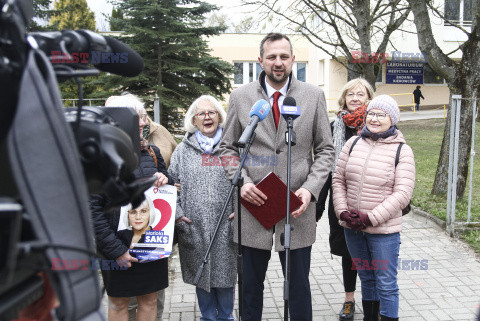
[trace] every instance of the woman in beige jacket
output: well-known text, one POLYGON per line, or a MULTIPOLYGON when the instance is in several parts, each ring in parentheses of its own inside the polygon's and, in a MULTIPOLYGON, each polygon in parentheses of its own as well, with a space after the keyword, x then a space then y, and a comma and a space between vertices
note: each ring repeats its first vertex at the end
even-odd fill
POLYGON ((378 320, 379 305, 381 321, 398 320, 399 295, 397 281, 397 266, 402 225, 402 211, 409 203, 413 192, 415 177, 415 164, 412 150, 405 142, 404 136, 395 126, 399 118, 399 109, 394 99, 387 95, 382 95, 373 99, 367 108, 366 125, 362 131, 359 139, 352 137, 342 149, 333 178, 333 201, 336 214, 345 230, 345 236, 348 248, 361 280, 362 298, 364 313, 364 320, 378 320))

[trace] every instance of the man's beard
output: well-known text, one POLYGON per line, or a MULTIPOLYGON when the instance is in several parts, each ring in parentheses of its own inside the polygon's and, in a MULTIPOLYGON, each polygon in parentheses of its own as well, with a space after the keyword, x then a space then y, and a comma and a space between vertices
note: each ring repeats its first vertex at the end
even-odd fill
POLYGON ((274 77, 274 71, 272 71, 271 74, 266 74, 266 75, 271 82, 274 83, 278 84, 282 84, 288 79, 289 75, 285 71, 283 77, 279 79, 274 77))

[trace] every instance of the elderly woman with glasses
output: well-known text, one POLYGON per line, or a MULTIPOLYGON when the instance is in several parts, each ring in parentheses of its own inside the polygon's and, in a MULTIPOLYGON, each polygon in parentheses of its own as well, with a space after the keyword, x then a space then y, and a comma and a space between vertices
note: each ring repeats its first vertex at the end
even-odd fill
MULTIPOLYGON (((358 135, 364 126, 366 107, 373 98, 374 91, 371 85, 363 78, 358 78, 350 81, 343 87, 342 92, 338 101, 339 107, 336 118, 331 124, 334 147, 336 152, 335 157, 335 161, 330 174, 320 194, 316 207, 316 215, 318 221, 325 210, 325 206, 328 195, 332 196, 332 174, 335 170, 336 164, 341 151, 346 141, 352 137, 358 135)), ((357 271, 352 268, 352 260, 346 244, 343 227, 338 224, 338 220, 335 214, 333 202, 333 198, 329 196, 328 211, 328 216, 330 228, 329 240, 331 253, 342 257, 342 268, 343 282, 345 294, 344 304, 339 314, 339 321, 353 320, 355 309, 355 303, 354 294, 356 287, 357 271)))
MULTIPOLYGON (((187 111, 185 118, 185 129, 187 133, 172 155, 169 171, 175 182, 181 185, 180 196, 177 203, 176 220, 176 230, 178 234, 178 242, 182 274, 185 283, 192 284, 206 252, 226 200, 230 186, 230 181, 226 178, 219 155, 219 144, 222 134, 222 126, 226 118, 226 114, 219 102, 212 96, 204 95, 195 100, 187 111)), ((199 307, 202 315, 201 320, 233 320, 234 288, 236 281, 236 255, 233 239, 232 215, 233 209, 231 201, 223 218, 201 277, 196 287, 196 291, 199 307)))
POLYGON ((413 151, 405 142, 404 136, 395 126, 399 119, 399 109, 395 100, 386 94, 375 98, 369 103, 366 113, 366 125, 362 130, 359 138, 353 137, 347 141, 340 154, 333 178, 333 201, 336 214, 345 230, 346 242, 361 281, 364 320, 369 321, 378 320, 378 306, 380 306, 381 321, 398 320, 399 300, 399 290, 397 282, 397 268, 402 226, 402 211, 409 203, 413 193, 415 178, 415 166, 413 151))

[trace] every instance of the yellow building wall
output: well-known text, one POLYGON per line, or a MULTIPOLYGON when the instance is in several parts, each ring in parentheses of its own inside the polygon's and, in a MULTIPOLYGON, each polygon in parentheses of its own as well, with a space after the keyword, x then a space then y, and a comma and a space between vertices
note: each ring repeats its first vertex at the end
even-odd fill
MULTIPOLYGON (((296 62, 307 62, 307 82, 318 86, 324 90, 327 101, 327 110, 332 111, 338 109, 338 105, 337 101, 343 87, 347 83, 348 75, 346 68, 339 63, 321 54, 320 50, 311 44, 306 38, 296 35, 289 35, 292 44, 296 62)), ((224 33, 219 35, 207 38, 208 44, 211 49, 211 55, 230 63, 237 62, 258 62, 259 52, 259 45, 265 34, 246 34, 224 33)), ((376 95, 387 94, 393 95, 399 105, 410 105, 412 104, 412 93, 416 85, 409 85, 376 83, 376 95)), ((426 100, 421 100, 421 105, 431 105, 438 106, 449 103, 449 88, 445 85, 432 84, 422 85, 422 92, 426 100)), ((229 95, 225 95, 222 104, 227 107, 229 95)), ((231 79, 233 90, 240 85, 233 85, 233 79, 231 79)), ((407 109, 410 108, 406 106, 403 108, 407 109)), ((385 75, 385 67, 383 71, 385 75)))
MULTIPOLYGON (((404 110, 408 109, 413 103, 413 96, 412 94, 417 85, 397 84, 383 84, 376 86, 376 95, 387 94, 392 96, 402 108, 400 109, 404 110)), ((438 107, 449 104, 449 88, 445 85, 433 85, 426 84, 421 86, 422 95, 426 98, 420 100, 420 106, 433 106, 438 107)))
POLYGON ((343 87, 347 82, 348 76, 347 69, 341 64, 334 60, 328 60, 329 68, 329 73, 327 79, 324 81, 329 84, 326 87, 325 93, 327 101, 327 108, 330 112, 338 109, 338 99, 340 96, 343 87))
MULTIPOLYGON (((217 36, 210 37, 207 39, 212 56, 221 58, 222 60, 233 63, 235 61, 258 61, 261 40, 265 37, 266 34, 246 34, 224 33, 217 36)), ((292 44, 296 62, 308 62, 313 53, 312 54, 313 47, 306 39, 297 35, 289 35, 292 44)), ((308 70, 307 71, 307 78, 308 76, 308 70)))

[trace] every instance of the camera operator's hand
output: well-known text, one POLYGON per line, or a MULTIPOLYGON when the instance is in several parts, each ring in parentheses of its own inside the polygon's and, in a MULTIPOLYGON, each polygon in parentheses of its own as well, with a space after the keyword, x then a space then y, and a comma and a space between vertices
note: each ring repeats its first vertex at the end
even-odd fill
POLYGON ((153 175, 157 177, 157 179, 154 184, 154 186, 159 187, 164 185, 168 183, 168 177, 163 174, 163 173, 158 172, 153 175))
POLYGON ((116 261, 120 267, 125 267, 130 268, 131 266, 131 262, 138 262, 138 259, 130 255, 128 249, 124 254, 116 259, 116 261))

